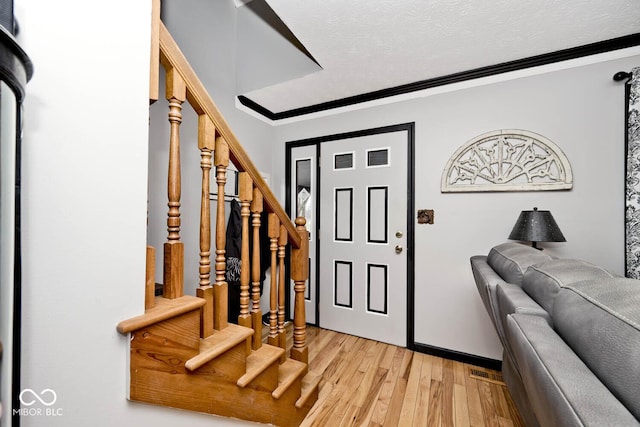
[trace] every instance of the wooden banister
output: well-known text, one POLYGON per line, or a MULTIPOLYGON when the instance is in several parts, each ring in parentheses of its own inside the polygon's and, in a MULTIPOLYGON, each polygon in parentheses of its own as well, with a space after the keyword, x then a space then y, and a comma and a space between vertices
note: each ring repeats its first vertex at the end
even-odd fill
POLYGON ((218 133, 228 144, 230 159, 239 171, 247 173, 255 186, 263 196, 264 204, 269 212, 275 213, 287 231, 288 240, 294 248, 300 247, 301 241, 295 227, 271 190, 268 186, 231 129, 179 48, 175 41, 162 22, 160 25, 159 35, 160 53, 160 60, 166 70, 173 70, 181 76, 185 83, 187 91, 187 99, 198 115, 205 114, 210 117, 218 133))
POLYGON ((150 66, 150 75, 149 98, 151 104, 158 100, 159 96, 159 66, 160 62, 159 58, 160 54, 159 44, 160 18, 161 0, 152 0, 151 34, 150 66))
POLYGON ((304 218, 297 218, 294 225, 244 150, 164 25, 159 22, 159 37, 160 61, 166 71, 166 97, 169 103, 170 140, 168 186, 169 209, 167 222, 168 236, 165 245, 165 298, 176 298, 183 295, 183 245, 180 239, 180 141, 179 130, 182 119, 182 104, 187 100, 198 115, 198 147, 201 153, 202 185, 200 217, 200 252, 198 296, 204 300, 201 319, 201 337, 206 338, 227 328, 228 304, 228 292, 226 278, 226 257, 225 190, 230 160, 239 171, 237 178, 242 228, 239 313, 238 324, 254 330, 253 338, 247 338, 247 354, 261 346, 262 314, 260 307, 261 266, 260 253, 260 226, 267 226, 271 265, 269 329, 268 343, 286 350, 281 354, 281 363, 285 363, 287 346, 285 325, 286 295, 285 267, 286 245, 291 244, 291 278, 294 282, 293 335, 292 358, 307 363, 305 303, 304 296, 308 272, 309 238, 304 218), (211 277, 211 222, 210 189, 211 169, 215 166, 217 192, 215 235, 215 281, 211 277), (268 212, 268 224, 261 224, 262 211, 268 212), (250 241, 254 243, 250 254, 250 241))

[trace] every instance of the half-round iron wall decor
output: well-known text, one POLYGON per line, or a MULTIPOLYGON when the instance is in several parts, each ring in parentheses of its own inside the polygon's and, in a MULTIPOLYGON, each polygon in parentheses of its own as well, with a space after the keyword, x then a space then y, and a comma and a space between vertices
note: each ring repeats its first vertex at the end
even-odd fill
POLYGON ((544 136, 524 130, 507 129, 489 132, 476 137, 459 148, 449 160, 443 172, 441 183, 441 192, 471 192, 516 191, 564 190, 572 189, 572 174, 571 167, 567 158, 559 147, 544 136))

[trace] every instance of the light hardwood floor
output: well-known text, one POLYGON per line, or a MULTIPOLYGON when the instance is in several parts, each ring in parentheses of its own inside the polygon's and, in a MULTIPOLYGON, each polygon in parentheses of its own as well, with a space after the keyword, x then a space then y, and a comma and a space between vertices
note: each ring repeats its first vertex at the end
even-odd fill
POLYGON ((412 351, 391 345, 313 327, 307 327, 307 341, 309 348, 309 371, 322 376, 319 392, 319 398, 301 426, 440 426, 444 427, 455 426, 524 426, 505 386, 483 380, 474 379, 469 374, 469 368, 473 366, 412 351))

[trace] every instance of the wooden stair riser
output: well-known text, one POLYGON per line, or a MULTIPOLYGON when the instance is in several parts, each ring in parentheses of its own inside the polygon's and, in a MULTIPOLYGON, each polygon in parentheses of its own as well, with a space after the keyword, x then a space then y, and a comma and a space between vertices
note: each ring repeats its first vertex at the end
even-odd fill
MULTIPOLYGON (((171 319, 160 322, 132 333, 131 348, 131 372, 139 368, 145 368, 171 372, 182 373, 186 372, 185 362, 198 354, 201 341, 199 337, 200 315, 199 309, 171 319)), ((246 342, 244 340, 213 360, 209 361, 199 368, 201 372, 233 382, 237 381, 246 372, 246 342)))
MULTIPOLYGON (((243 389, 233 383, 199 369, 195 372, 186 371, 173 373, 144 368, 132 369, 130 399, 132 400, 195 411, 283 426, 298 426, 307 413, 315 400, 309 400, 307 404, 299 409, 294 406, 300 395, 300 380, 287 390, 280 399, 274 399, 269 390, 262 390, 263 387, 252 384, 243 389)), ((262 380, 256 379, 259 385, 262 380)))
POLYGON ((245 388, 249 388, 266 392, 270 393, 277 387, 278 383, 278 362, 272 364, 265 370, 249 383, 245 388))
POLYGON ((131 349, 140 349, 148 347, 149 350, 172 354, 178 352, 186 352, 194 355, 198 353, 200 342, 199 332, 200 320, 200 315, 199 310, 194 310, 189 312, 175 317, 171 319, 161 321, 133 332, 131 342, 131 349))
POLYGON ((240 343, 216 358, 206 363, 195 371, 200 375, 204 374, 221 381, 227 381, 235 384, 240 377, 246 372, 246 355, 244 343, 240 343))

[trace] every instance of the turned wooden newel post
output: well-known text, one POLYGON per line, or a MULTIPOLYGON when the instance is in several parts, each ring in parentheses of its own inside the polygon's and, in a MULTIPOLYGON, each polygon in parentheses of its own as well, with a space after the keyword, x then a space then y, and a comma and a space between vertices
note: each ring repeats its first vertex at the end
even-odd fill
POLYGON ((278 294, 277 285, 278 281, 277 264, 277 260, 278 242, 280 230, 280 223, 276 213, 269 213, 268 218, 268 235, 270 239, 270 249, 271 261, 270 265, 271 269, 270 280, 270 326, 268 340, 268 344, 275 346, 279 346, 279 341, 277 329, 277 314, 278 294))
POLYGON ((300 236, 301 240, 300 248, 293 248, 291 258, 291 277, 294 282, 295 301, 294 312, 293 346, 291 352, 291 358, 308 364, 308 349, 306 346, 306 335, 305 292, 305 284, 309 275, 308 259, 309 255, 309 236, 305 227, 306 221, 304 217, 298 217, 295 221, 297 231, 300 236))
POLYGON ((258 188, 253 188, 253 200, 251 204, 252 220, 253 233, 252 266, 251 301, 251 315, 254 332, 252 348, 258 350, 262 344, 262 311, 260 307, 261 264, 260 253, 260 238, 261 216, 263 209, 263 198, 258 188))
POLYGON ((229 150, 228 145, 222 136, 218 136, 215 141, 214 163, 216 167, 217 196, 216 227, 216 251, 215 265, 216 275, 214 289, 214 330, 221 330, 227 327, 228 323, 228 292, 226 278, 226 260, 225 256, 226 250, 225 204, 224 197, 227 172, 229 161, 229 150))
POLYGON ((167 221, 168 233, 167 241, 164 245, 164 297, 172 299, 183 296, 184 264, 184 247, 180 239, 180 224, 181 173, 180 156, 180 134, 179 130, 182 119, 181 109, 186 97, 186 84, 174 69, 169 69, 166 74, 166 97, 169 102, 169 111, 168 118, 171 125, 169 155, 168 182, 168 204, 169 208, 167 221))
POLYGON ((200 231, 200 254, 199 277, 200 275, 199 287, 196 292, 197 296, 205 300, 205 304, 202 309, 201 322, 201 338, 209 337, 213 332, 214 319, 213 316, 213 307, 214 293, 210 278, 211 268, 211 226, 210 203, 210 173, 212 166, 212 153, 215 147, 215 127, 211 119, 207 115, 203 114, 198 117, 198 147, 201 152, 201 167, 202 171, 201 198, 200 231))
POLYGON ((251 328, 251 317, 249 312, 250 292, 250 253, 249 249, 250 233, 249 226, 250 206, 253 196, 253 184, 250 176, 245 172, 238 173, 239 187, 239 196, 241 209, 242 229, 241 262, 240 287, 240 310, 238 320, 239 325, 251 328))

